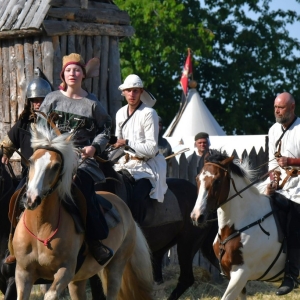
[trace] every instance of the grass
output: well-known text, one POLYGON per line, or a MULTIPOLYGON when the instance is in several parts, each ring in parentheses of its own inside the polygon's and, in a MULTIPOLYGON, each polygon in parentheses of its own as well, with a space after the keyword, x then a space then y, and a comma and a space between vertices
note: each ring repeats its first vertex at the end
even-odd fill
MULTIPOLYGON (((194 267, 195 284, 180 297, 180 300, 220 300, 227 286, 228 281, 223 279, 222 283, 217 284, 212 282, 209 272, 199 267, 194 267)), ((269 300, 273 299, 284 300, 296 300, 300 299, 300 289, 296 289, 288 295, 277 297, 275 293, 279 284, 274 284, 263 282, 249 282, 247 285, 247 300, 269 300)), ((155 300, 167 300, 167 298, 175 287, 177 283, 178 274, 179 270, 178 266, 169 266, 164 269, 163 273, 165 282, 162 285, 154 286, 154 290, 153 295, 155 300)), ((35 286, 32 293, 30 300, 43 300, 43 295, 38 286, 35 286)), ((70 300, 69 296, 60 297, 60 300, 70 300)), ((92 299, 90 291, 87 290, 89 300, 92 299)), ((4 299, 3 295, 0 295, 0 300, 4 299)))

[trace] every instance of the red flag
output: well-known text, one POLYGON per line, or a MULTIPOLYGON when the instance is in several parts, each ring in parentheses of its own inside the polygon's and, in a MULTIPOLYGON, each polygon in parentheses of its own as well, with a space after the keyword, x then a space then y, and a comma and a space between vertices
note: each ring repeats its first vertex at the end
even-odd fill
POLYGON ((188 78, 191 73, 192 75, 192 60, 191 56, 190 49, 188 49, 188 54, 183 70, 180 82, 184 93, 185 95, 187 94, 188 84, 188 78))

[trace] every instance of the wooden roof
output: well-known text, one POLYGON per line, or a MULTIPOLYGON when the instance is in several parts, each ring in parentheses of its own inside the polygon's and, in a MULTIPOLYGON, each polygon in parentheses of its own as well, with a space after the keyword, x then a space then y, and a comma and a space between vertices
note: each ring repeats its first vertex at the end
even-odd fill
POLYGON ((74 34, 91 35, 128 36, 133 35, 134 30, 130 23, 129 15, 125 11, 121 11, 115 4, 105 3, 99 1, 77 0, 0 0, 0 39, 9 38, 21 37, 40 34, 44 32, 49 36, 74 34))

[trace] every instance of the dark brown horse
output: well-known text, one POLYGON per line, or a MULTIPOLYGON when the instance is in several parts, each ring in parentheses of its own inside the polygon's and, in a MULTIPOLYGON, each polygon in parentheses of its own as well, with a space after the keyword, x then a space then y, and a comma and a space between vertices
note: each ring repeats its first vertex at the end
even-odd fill
POLYGON ((16 289, 14 277, 14 266, 9 266, 3 263, 4 259, 7 254, 9 233, 10 231, 10 222, 8 218, 8 213, 9 201, 18 183, 17 181, 12 179, 6 168, 1 162, 2 155, 0 152, 0 288, 1 292, 5 295, 5 300, 15 300, 17 296, 16 295, 16 289))
MULTIPOLYGON (((165 254, 171 247, 177 244, 177 251, 180 268, 180 273, 177 285, 167 300, 176 300, 194 283, 193 268, 193 259, 199 248, 205 257, 215 266, 218 268, 218 264, 215 256, 213 252, 212 244, 217 231, 217 222, 212 222, 204 228, 198 228, 192 225, 190 218, 190 214, 195 204, 197 197, 197 190, 195 186, 187 180, 172 178, 167 178, 167 182, 169 190, 167 193, 174 194, 178 202, 173 204, 178 204, 182 218, 179 220, 171 221, 162 225, 147 227, 149 226, 142 226, 143 232, 148 242, 152 254, 154 278, 155 282, 159 284, 163 282, 162 269, 162 261, 165 254)), ((107 190, 120 196, 123 200, 128 201, 128 195, 126 187, 123 180, 123 176, 114 170, 112 162, 109 161, 105 162, 100 162, 100 167, 103 171, 107 179, 105 184, 98 185, 98 190, 107 190)))

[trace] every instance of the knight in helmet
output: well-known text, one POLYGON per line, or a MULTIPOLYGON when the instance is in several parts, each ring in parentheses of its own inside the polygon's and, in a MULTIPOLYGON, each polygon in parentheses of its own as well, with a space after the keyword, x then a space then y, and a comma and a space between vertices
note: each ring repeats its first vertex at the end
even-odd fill
MULTIPOLYGON (((36 119, 36 115, 35 111, 38 111, 42 102, 47 94, 52 91, 51 85, 46 80, 42 78, 41 70, 37 67, 34 71, 34 78, 29 84, 27 88, 25 103, 24 108, 17 121, 4 138, 1 144, 3 147, 2 163, 7 164, 9 160, 15 151, 15 149, 20 149, 21 154, 27 159, 34 153, 31 147, 30 137, 31 138, 30 132, 30 128, 31 124, 35 123, 36 119)), ((25 165, 22 164, 22 178, 25 178, 27 170, 25 165)), ((23 183, 22 179, 19 186, 23 183)))

